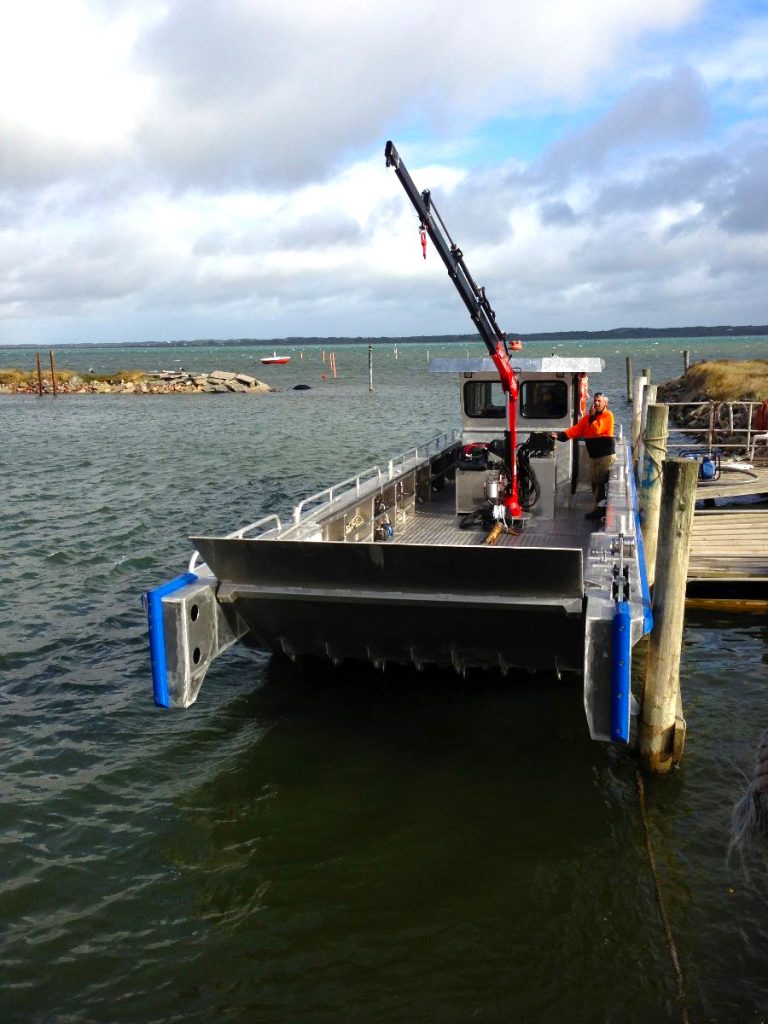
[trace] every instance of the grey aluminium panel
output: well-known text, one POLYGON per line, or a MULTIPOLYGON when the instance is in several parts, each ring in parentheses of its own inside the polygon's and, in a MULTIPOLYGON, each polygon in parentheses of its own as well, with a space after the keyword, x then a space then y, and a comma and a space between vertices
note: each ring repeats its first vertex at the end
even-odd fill
POLYGON ((222 538, 194 538, 196 546, 221 581, 219 600, 233 602, 262 646, 291 655, 310 654, 326 657, 468 666, 558 668, 580 673, 583 659, 583 592, 582 553, 580 549, 473 548, 371 543, 263 541, 222 538))

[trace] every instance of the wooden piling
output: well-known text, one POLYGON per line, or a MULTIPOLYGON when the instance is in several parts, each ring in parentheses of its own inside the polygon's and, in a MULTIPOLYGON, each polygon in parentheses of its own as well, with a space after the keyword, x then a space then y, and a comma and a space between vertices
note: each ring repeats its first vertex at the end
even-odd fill
POLYGON ((41 368, 40 354, 38 352, 36 355, 37 370, 38 386, 38 394, 41 398, 43 394, 43 388, 41 368))
POLYGON ((373 347, 369 343, 368 350, 368 370, 369 388, 368 386, 369 393, 373 392, 373 347))
POLYGON ((683 349, 683 364, 684 374, 687 374, 690 364, 690 349, 683 349))
POLYGON ((636 457, 637 451, 637 447, 640 431, 643 389, 647 381, 643 375, 639 375, 634 381, 633 396, 633 407, 632 430, 631 438, 633 451, 636 457))
POLYGON ((645 368, 641 370, 641 375, 646 378, 646 383, 650 385, 651 377, 651 373, 649 368, 645 368))
POLYGON ((657 385, 646 384, 642 390, 642 397, 640 419, 640 427, 638 436, 637 449, 635 456, 637 465, 637 477, 638 481, 640 477, 640 466, 642 462, 644 454, 644 442, 647 420, 647 415, 648 405, 656 402, 657 392, 657 385))
POLYGON ((629 354, 626 358, 626 380, 627 400, 630 405, 633 401, 632 380, 633 371, 632 366, 632 358, 629 354))
POLYGON ((646 425, 644 433, 643 453, 638 465, 638 501, 647 577, 649 586, 654 586, 655 577, 662 485, 662 464, 666 458, 668 434, 668 419, 669 407, 665 404, 649 404, 647 408, 646 425))
POLYGON ((681 757, 685 728, 680 697, 679 669, 684 618, 685 594, 698 465, 694 460, 672 458, 663 463, 662 489, 656 561, 656 577, 653 601, 653 628, 649 638, 640 729, 640 765, 645 771, 661 774, 668 772, 681 757))
POLYGON ((49 353, 52 379, 52 383, 53 395, 57 397, 57 389, 55 369, 54 354, 53 350, 50 350, 49 353))

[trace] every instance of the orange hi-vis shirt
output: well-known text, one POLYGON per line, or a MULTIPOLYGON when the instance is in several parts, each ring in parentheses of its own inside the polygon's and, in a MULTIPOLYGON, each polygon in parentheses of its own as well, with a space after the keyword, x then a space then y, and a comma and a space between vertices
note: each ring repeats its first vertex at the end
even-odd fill
POLYGON ((598 458, 615 453, 614 426, 614 418, 612 412, 606 408, 596 415, 586 414, 574 425, 562 432, 570 439, 584 438, 588 454, 592 458, 598 458))

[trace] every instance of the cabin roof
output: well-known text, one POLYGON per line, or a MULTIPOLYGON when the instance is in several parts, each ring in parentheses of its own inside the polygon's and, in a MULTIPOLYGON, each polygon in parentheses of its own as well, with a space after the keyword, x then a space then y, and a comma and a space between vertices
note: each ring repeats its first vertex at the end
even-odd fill
MULTIPOLYGON (((556 356, 535 358, 517 358, 513 352, 509 359, 514 369, 524 373, 598 373, 604 371, 605 363, 602 358, 581 356, 569 357, 556 356)), ((441 358, 432 360, 429 370, 434 373, 496 373, 496 368, 490 357, 478 357, 480 358, 460 359, 441 358)))

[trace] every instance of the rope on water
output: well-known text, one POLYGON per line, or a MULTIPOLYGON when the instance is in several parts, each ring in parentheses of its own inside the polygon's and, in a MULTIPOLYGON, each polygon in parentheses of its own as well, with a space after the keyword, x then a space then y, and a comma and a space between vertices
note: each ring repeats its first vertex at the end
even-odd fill
POLYGON ((768 847, 768 729, 763 734, 757 749, 752 781, 748 785, 745 792, 734 808, 732 816, 731 838, 728 848, 728 856, 735 851, 742 855, 758 852, 765 852, 768 847))
POLYGON ((650 869, 661 919, 677 985, 678 999, 680 1006, 682 1024, 690 1024, 687 1010, 684 980, 678 954, 661 889, 651 839, 646 810, 644 785, 640 771, 636 770, 635 774, 639 798, 640 813, 644 831, 645 845, 650 869))

